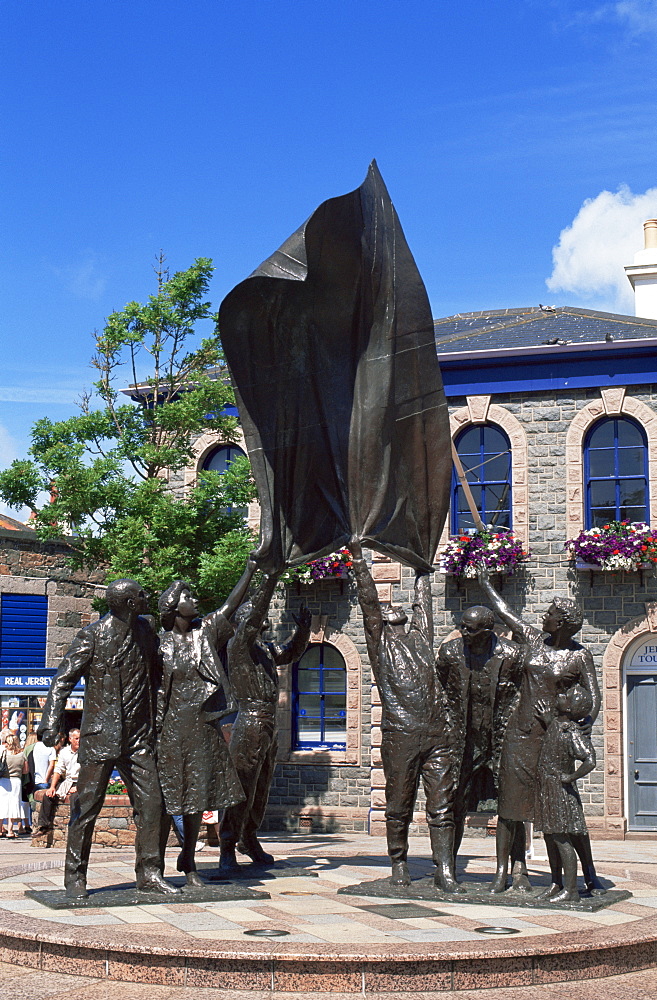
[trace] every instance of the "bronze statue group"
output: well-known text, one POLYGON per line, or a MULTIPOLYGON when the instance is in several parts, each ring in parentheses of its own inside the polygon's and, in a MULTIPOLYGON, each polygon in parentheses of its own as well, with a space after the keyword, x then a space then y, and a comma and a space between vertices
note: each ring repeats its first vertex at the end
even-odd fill
MULTIPOLYGON (((573 639, 583 622, 574 601, 555 598, 539 629, 526 623, 503 601, 483 571, 479 582, 495 613, 512 630, 513 641, 496 635, 493 610, 479 606, 466 609, 459 625, 461 636, 443 643, 435 656, 430 573, 416 570, 414 603, 410 625, 404 608, 381 604, 359 541, 352 539, 351 548, 369 658, 382 703, 382 761, 386 782, 386 834, 394 887, 409 886, 408 834, 420 780, 424 786, 436 889, 446 893, 464 893, 454 869, 467 814, 493 778, 498 811, 496 840, 497 868, 490 892, 505 892, 511 865, 511 891, 530 891, 525 858, 525 822, 530 821, 544 833, 552 881, 540 897, 557 903, 577 900, 577 855, 590 893, 605 891, 597 878, 576 781, 596 766, 589 734, 601 703, 591 654, 573 639)), ((162 877, 170 816, 182 816, 183 842, 177 865, 191 886, 203 887, 193 858, 204 810, 220 811, 220 872, 228 878, 237 871, 236 848, 260 865, 274 862, 257 840, 277 759, 276 714, 279 687, 277 667, 300 660, 310 639, 310 613, 301 609, 291 641, 282 647, 263 639, 278 575, 265 573, 251 600, 245 599, 257 564, 252 557, 232 592, 220 609, 202 618, 188 582, 176 580, 158 599, 161 629, 158 634, 147 617, 148 597, 136 581, 118 580, 107 587, 108 615, 78 632, 53 681, 39 730, 45 743, 53 742, 62 728, 65 701, 81 678, 85 678, 85 704, 80 737, 78 795, 71 808, 65 869, 65 892, 74 899, 87 896, 86 877, 94 826, 114 767, 123 778, 134 810, 137 888, 148 893, 179 892, 162 877), (237 711, 227 745, 220 722, 237 711)))
POLYGON ((573 639, 583 620, 573 600, 556 598, 545 613, 541 630, 521 620, 495 591, 484 571, 479 582, 496 613, 512 631, 513 642, 496 636, 493 610, 479 606, 465 610, 459 626, 461 637, 444 642, 434 657, 430 575, 416 571, 414 606, 410 626, 403 608, 382 605, 359 543, 354 542, 352 550, 369 656, 382 704, 382 761, 386 784, 386 832, 394 886, 411 885, 407 862, 408 834, 420 779, 424 787, 436 887, 447 894, 466 891, 456 878, 455 863, 469 807, 475 803, 487 772, 494 780, 498 814, 496 836, 497 871, 489 890, 495 894, 506 891, 511 863, 511 892, 531 891, 526 869, 525 822, 533 822, 544 834, 551 872, 551 885, 537 897, 555 903, 577 901, 577 855, 581 860, 587 891, 598 894, 605 891, 596 876, 586 824, 575 781, 595 768, 595 754, 589 735, 600 708, 600 693, 591 654, 573 639))
POLYGON ((94 826, 105 797, 108 781, 115 767, 124 780, 135 815, 136 886, 140 891, 166 894, 180 892, 163 878, 165 849, 172 815, 182 815, 183 841, 177 864, 191 886, 203 886, 193 857, 204 810, 222 810, 220 871, 229 877, 237 869, 236 846, 259 865, 275 860, 262 849, 256 833, 263 817, 276 757, 277 666, 301 658, 310 636, 310 614, 303 608, 291 641, 284 648, 264 640, 269 604, 278 578, 265 575, 252 600, 244 602, 256 565, 250 559, 243 575, 221 608, 202 618, 188 583, 176 580, 158 599, 162 630, 157 634, 147 617, 149 597, 135 580, 117 580, 107 587, 108 615, 78 632, 53 681, 39 728, 40 737, 51 746, 62 729, 66 699, 82 677, 85 681, 85 702, 80 736, 78 794, 71 807, 65 866, 65 893, 73 899, 87 897, 87 872, 94 826), (236 710, 237 714, 227 746, 220 721, 236 710))

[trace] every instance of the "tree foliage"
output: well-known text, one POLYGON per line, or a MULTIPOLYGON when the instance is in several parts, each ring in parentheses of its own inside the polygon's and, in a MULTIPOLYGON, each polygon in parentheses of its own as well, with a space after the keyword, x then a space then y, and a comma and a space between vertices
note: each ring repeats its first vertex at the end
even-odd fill
POLYGON ((245 556, 254 541, 238 508, 256 497, 247 459, 237 459, 225 474, 203 472, 183 496, 169 488, 169 476, 194 463, 193 438, 206 429, 220 430, 223 441, 234 443, 238 421, 225 411, 234 400, 216 331, 201 340, 195 330, 201 321, 215 320, 206 296, 213 269, 211 260, 199 257, 190 269, 169 276, 161 254, 156 268, 157 291, 144 305, 130 301, 123 310, 110 315, 102 332, 95 334, 93 391, 82 394, 78 415, 57 423, 44 416, 33 426, 29 460, 18 460, 0 474, 0 498, 12 508, 28 507, 34 513, 33 525, 41 539, 68 537, 73 565, 79 568, 107 567, 107 578, 133 577, 154 593, 178 577, 191 580, 205 604, 212 604, 226 595, 242 570, 245 556), (122 390, 129 386, 130 399, 122 390))

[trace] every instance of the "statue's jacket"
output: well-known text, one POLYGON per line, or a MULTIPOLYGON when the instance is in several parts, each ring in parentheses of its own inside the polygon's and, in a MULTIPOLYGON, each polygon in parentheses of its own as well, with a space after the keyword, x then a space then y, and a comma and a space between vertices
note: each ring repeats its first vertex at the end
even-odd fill
MULTIPOLYGON (((492 652, 486 664, 486 671, 490 679, 492 719, 492 757, 490 764, 497 783, 503 740, 510 717, 517 703, 524 656, 524 649, 516 643, 496 636, 492 652)), ((471 674, 465 659, 462 638, 457 638, 447 641, 440 647, 436 664, 439 677, 445 693, 454 752, 458 761, 462 761, 464 755, 467 723, 467 715, 471 674)))
MULTIPOLYGON (((215 724, 221 719, 237 710, 237 703, 233 695, 220 654, 235 631, 233 626, 220 611, 216 611, 194 621, 190 628, 194 657, 194 665, 198 680, 200 716, 201 721, 215 724)), ((157 699, 157 731, 161 731, 163 720, 170 702, 176 653, 174 633, 170 631, 160 632, 160 656, 163 666, 162 684, 157 699)))
POLYGON ((157 638, 153 629, 146 619, 138 617, 132 629, 114 615, 109 614, 77 633, 53 680, 42 716, 40 730, 62 731, 66 700, 82 678, 85 682, 85 696, 78 758, 81 764, 91 764, 117 759, 131 748, 125 744, 132 730, 139 731, 141 740, 154 750, 155 732, 155 701, 161 675, 157 638), (131 682, 138 694, 140 706, 146 706, 147 718, 126 718, 121 676, 121 664, 129 656, 133 671, 131 682))

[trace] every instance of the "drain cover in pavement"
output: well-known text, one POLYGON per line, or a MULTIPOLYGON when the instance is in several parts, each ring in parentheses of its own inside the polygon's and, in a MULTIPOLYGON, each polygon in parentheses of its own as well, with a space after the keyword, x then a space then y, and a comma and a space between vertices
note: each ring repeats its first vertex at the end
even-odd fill
POLYGON ((391 919, 404 919, 422 917, 445 916, 446 914, 440 911, 436 910, 410 902, 411 903, 375 904, 358 907, 361 909, 391 919))

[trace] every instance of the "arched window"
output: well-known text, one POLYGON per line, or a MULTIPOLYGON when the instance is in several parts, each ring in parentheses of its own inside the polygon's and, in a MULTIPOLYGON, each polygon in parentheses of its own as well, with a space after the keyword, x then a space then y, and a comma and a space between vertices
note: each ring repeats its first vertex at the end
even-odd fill
POLYGON ((634 421, 624 417, 612 417, 603 419, 594 425, 586 436, 584 448, 585 507, 587 528, 602 526, 612 520, 649 521, 647 440, 643 429, 634 421))
POLYGON ((228 467, 236 458, 245 456, 245 452, 240 447, 233 445, 220 445, 207 454, 203 462, 203 470, 208 471, 216 471, 220 473, 225 472, 228 467))
MULTIPOLYGON (((241 457, 245 457, 245 453, 239 446, 232 445, 220 445, 209 452, 203 461, 202 467, 204 471, 215 471, 222 475, 235 459, 241 457)), ((248 511, 246 507, 235 507, 230 505, 222 509, 225 514, 240 514, 246 519, 248 511)))
MULTIPOLYGON (((456 448, 478 509, 484 524, 491 524, 496 528, 512 528, 511 450, 509 440, 506 435, 499 427, 489 424, 468 426, 456 439, 456 448)), ((452 530, 454 534, 475 527, 464 491, 454 471, 452 490, 452 530)))
POLYGON ((345 660, 337 648, 323 642, 310 645, 300 660, 293 667, 293 749, 298 750, 323 748, 330 750, 346 750, 346 698, 347 676, 345 660))

